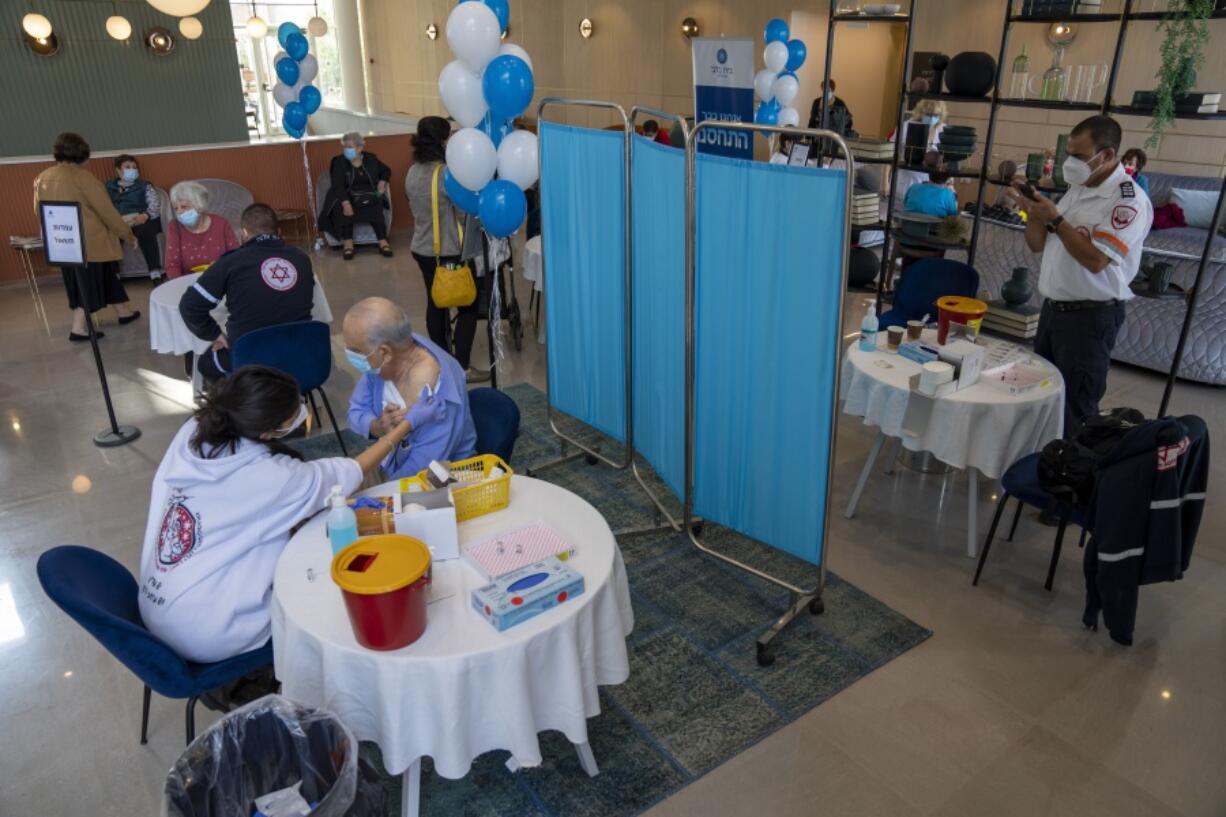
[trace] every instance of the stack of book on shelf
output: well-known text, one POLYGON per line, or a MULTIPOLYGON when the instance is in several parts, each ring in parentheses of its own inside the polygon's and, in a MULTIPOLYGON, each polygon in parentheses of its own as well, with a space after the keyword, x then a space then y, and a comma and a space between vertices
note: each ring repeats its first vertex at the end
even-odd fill
POLYGON ((1038 308, 1028 305, 1013 307, 1000 300, 989 301, 989 309, 983 319, 984 328, 998 333, 1022 339, 1033 339, 1037 333, 1040 312, 1038 308))
MULTIPOLYGON (((1176 115, 1201 114, 1215 114, 1219 112, 1222 94, 1218 92, 1205 92, 1194 91, 1177 95, 1174 99, 1176 115)), ((1158 99, 1156 91, 1136 91, 1133 96, 1132 107, 1143 111, 1152 111, 1157 107, 1158 99)))
POLYGON ((880 210, 880 196, 875 192, 856 189, 853 193, 853 198, 851 222, 855 226, 868 226, 877 224, 881 221, 880 210))
POLYGON ((894 145, 891 141, 862 137, 856 137, 846 139, 848 147, 856 159, 869 160, 889 160, 893 158, 894 152, 894 145))

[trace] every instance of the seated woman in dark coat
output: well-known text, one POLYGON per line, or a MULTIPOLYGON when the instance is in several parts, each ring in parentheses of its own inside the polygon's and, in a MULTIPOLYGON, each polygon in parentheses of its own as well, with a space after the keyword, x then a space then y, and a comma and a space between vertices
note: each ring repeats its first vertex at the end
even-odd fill
POLYGON ((387 193, 391 170, 375 154, 363 151, 364 140, 360 133, 352 132, 342 136, 343 153, 332 160, 330 168, 331 185, 319 217, 319 228, 342 240, 344 260, 351 260, 354 256, 353 234, 355 224, 368 223, 373 229, 382 255, 391 257, 393 253, 388 243, 384 210, 387 206, 387 193))

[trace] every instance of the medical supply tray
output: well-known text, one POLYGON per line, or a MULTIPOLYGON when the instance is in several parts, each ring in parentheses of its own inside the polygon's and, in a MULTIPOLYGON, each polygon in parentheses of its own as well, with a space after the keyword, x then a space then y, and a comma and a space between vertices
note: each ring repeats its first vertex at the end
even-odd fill
MULTIPOLYGON (((461 522, 505 508, 509 504, 511 479, 513 472, 509 465, 495 455, 483 455, 450 463, 450 472, 457 483, 450 485, 456 512, 456 521, 461 522), (490 474, 498 467, 505 473, 491 479, 490 474)), ((401 480, 400 489, 402 493, 409 491, 413 485, 419 490, 428 491, 432 488, 427 479, 427 471, 423 470, 414 477, 406 477, 401 480)))

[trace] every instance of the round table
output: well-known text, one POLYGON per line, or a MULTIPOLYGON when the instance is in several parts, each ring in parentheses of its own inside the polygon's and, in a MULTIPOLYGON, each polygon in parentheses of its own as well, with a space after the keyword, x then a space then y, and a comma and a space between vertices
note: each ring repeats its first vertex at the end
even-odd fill
MULTIPOLYGON (((179 305, 183 295, 199 278, 202 273, 191 273, 170 280, 154 288, 150 294, 149 307, 149 324, 151 347, 156 352, 165 354, 184 355, 190 352, 199 354, 209 349, 212 343, 195 336, 185 324, 179 312, 179 305)), ((318 276, 315 279, 312 319, 330 324, 333 316, 318 276)), ((212 317, 224 330, 229 317, 224 298, 211 312, 212 317)))
MULTIPOLYGON (((922 428, 903 429, 911 396, 908 380, 922 370, 919 364, 885 349, 886 333, 881 331, 878 352, 864 352, 853 342, 844 357, 841 382, 843 410, 848 415, 864 417, 864 424, 877 426, 880 430, 854 490, 845 516, 853 516, 864 486, 886 437, 898 439, 909 451, 928 452, 949 465, 967 471, 970 493, 968 505, 968 556, 977 555, 977 472, 996 480, 1017 460, 1036 451, 1063 434, 1064 384, 1059 372, 1048 362, 1034 355, 1033 361, 1050 372, 1052 385, 1016 395, 982 382, 932 401, 932 411, 922 428)), ((925 330, 923 341, 935 346, 935 330, 925 330)))
MULTIPOLYGON (((623 683, 630 673, 625 638, 634 626, 623 559, 607 522, 590 504, 559 486, 517 475, 512 478, 510 504, 506 509, 459 524, 460 550, 503 532, 542 520, 578 550, 568 563, 585 577, 583 595, 500 633, 471 607, 471 592, 488 582, 463 559, 437 562, 433 567, 426 633, 416 642, 400 650, 381 652, 365 649, 355 641, 339 589, 330 578, 331 553, 321 513, 302 526, 279 559, 274 581, 272 619, 275 670, 286 697, 336 713, 360 739, 378 743, 388 772, 405 775, 403 813, 417 814, 421 758, 430 755, 439 774, 455 780, 466 775, 474 758, 495 748, 511 751, 510 767, 540 765, 539 731, 560 730, 576 745, 584 770, 595 775, 596 766, 587 742, 587 719, 600 713, 598 686, 623 683)), ((398 488, 395 481, 364 492, 384 496, 398 488)))

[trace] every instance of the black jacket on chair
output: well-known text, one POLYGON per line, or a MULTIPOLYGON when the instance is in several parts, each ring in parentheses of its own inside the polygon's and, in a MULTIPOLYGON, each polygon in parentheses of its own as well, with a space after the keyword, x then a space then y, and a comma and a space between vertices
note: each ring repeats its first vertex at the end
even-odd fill
POLYGON ((1194 416, 1153 420, 1129 432, 1099 465, 1094 503, 1095 518, 1092 538, 1083 555, 1088 600, 1082 622, 1088 627, 1096 627, 1100 610, 1112 639, 1124 645, 1131 645, 1140 585, 1179 580, 1187 569, 1203 513, 1210 458, 1209 436, 1204 421, 1194 416))

